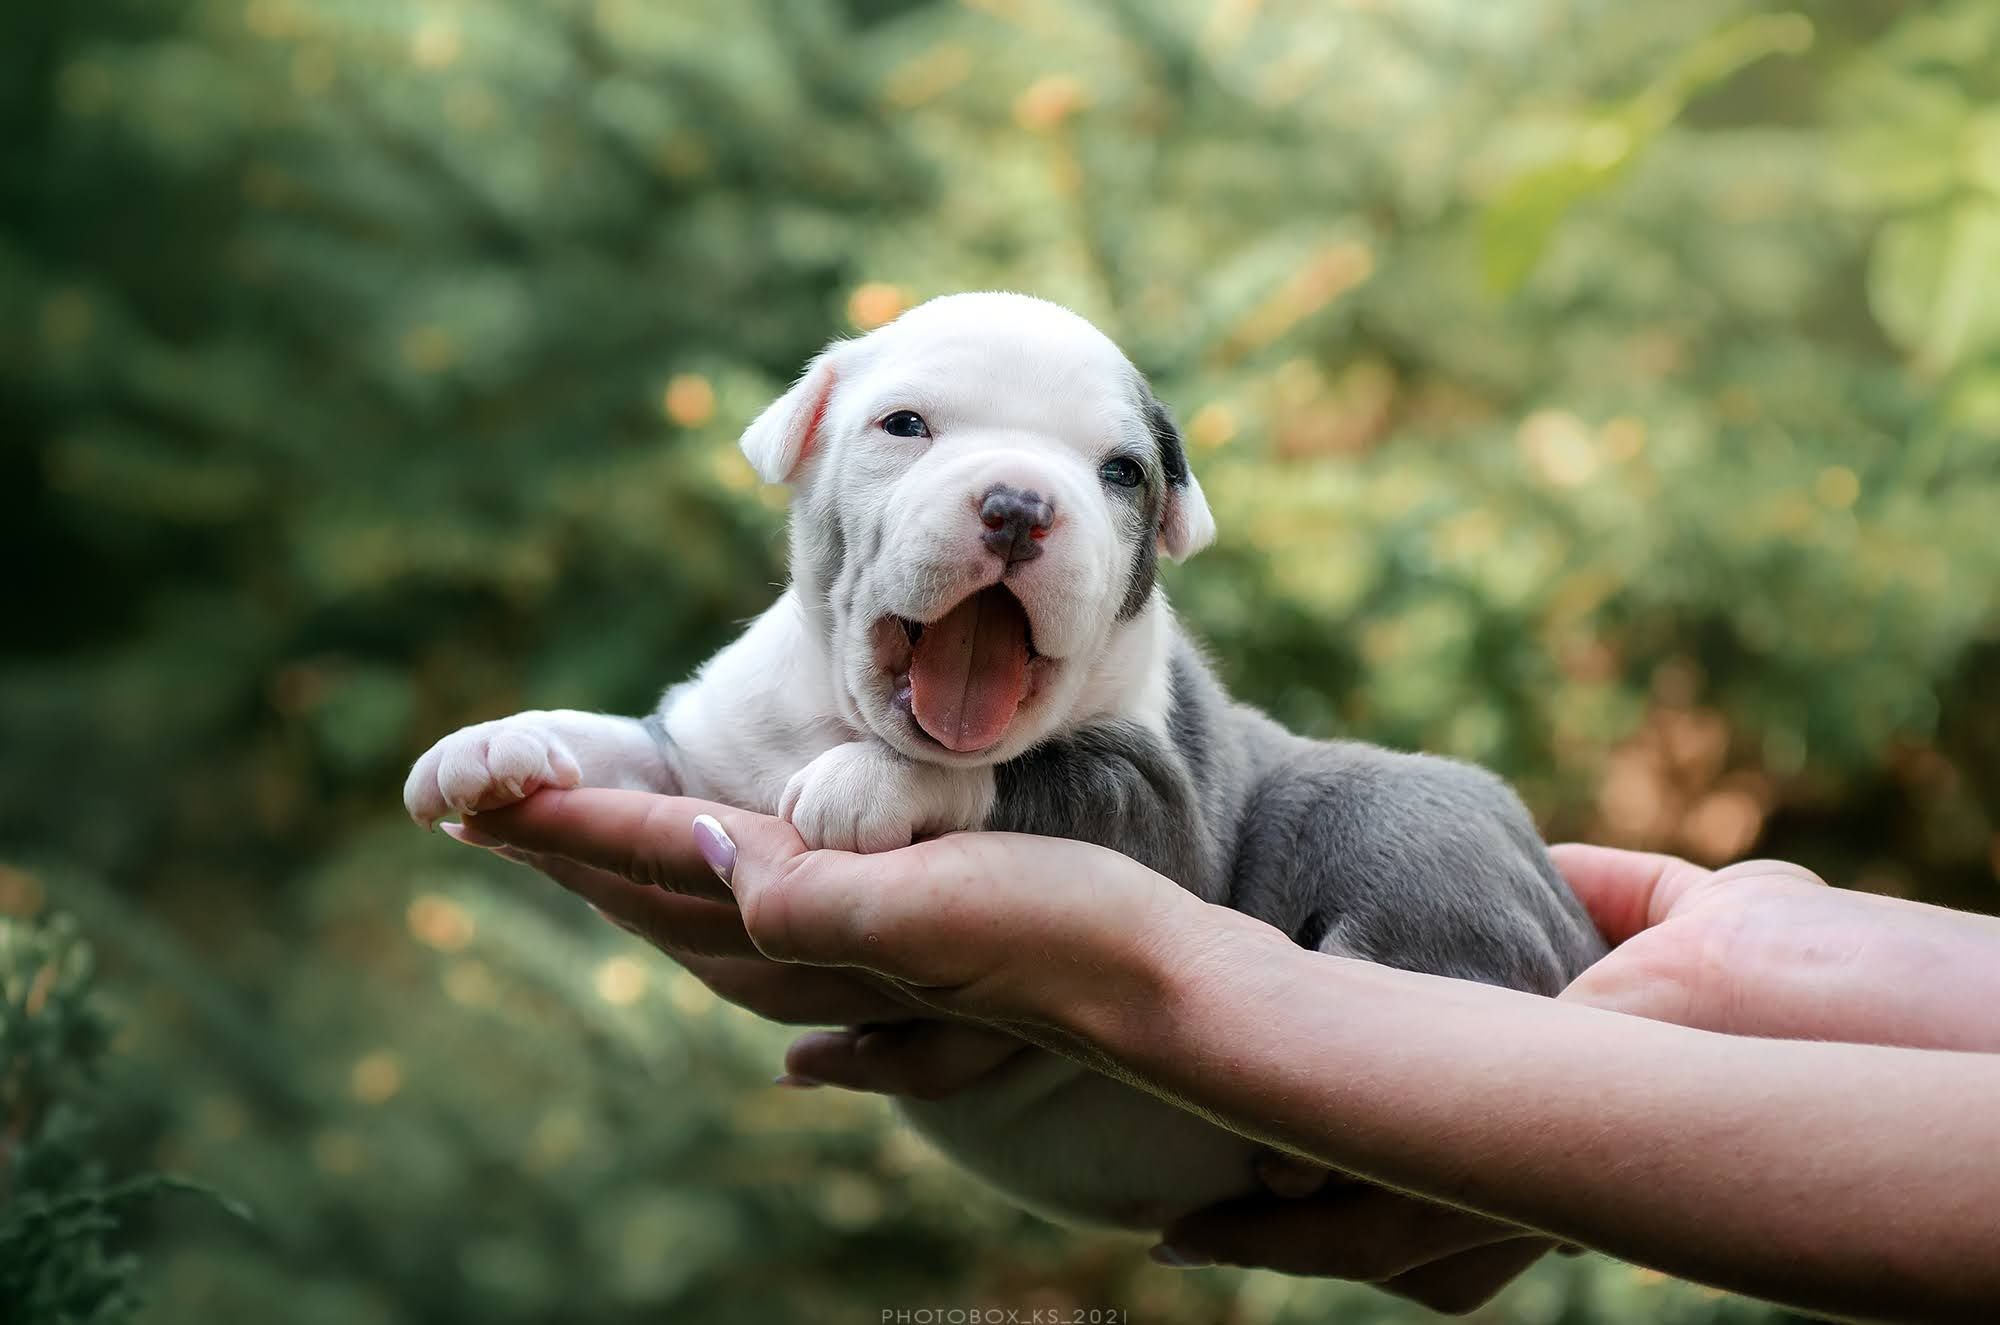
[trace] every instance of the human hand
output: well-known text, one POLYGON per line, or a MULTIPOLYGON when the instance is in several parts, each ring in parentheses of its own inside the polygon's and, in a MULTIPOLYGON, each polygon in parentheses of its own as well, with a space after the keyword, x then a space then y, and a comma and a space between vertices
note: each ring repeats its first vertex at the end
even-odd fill
MULTIPOLYGON (((1813 872, 1784 861, 1751 861, 1713 872, 1674 857, 1571 844, 1554 849, 1555 860, 1614 950, 1564 990, 1563 1000, 1723 1033, 1989 1051, 2000 1046, 2000 1027, 1971 1009, 1990 1005, 1972 995, 1972 981, 2000 994, 1977 930, 1989 920, 1828 887, 1813 872)), ((1170 1263, 1230 1263, 1371 1282, 1440 1311, 1466 1311, 1483 1304, 1555 1243, 1502 1223, 1364 1184, 1339 1183, 1309 1200, 1260 1199, 1200 1211, 1167 1230, 1161 1255, 1170 1263)))
POLYGON ((1614 950, 1570 985, 1561 998, 1615 1011, 1725 1034, 1979 1052, 2000 1051, 2000 1024, 1989 1011, 2000 996, 2000 973, 1990 959, 2000 920, 1826 885, 1815 873, 1787 861, 1759 860, 1710 871, 1673 857, 1573 844, 1555 849, 1556 861, 1614 950))
MULTIPOLYGON (((1585 846, 1557 847, 1556 860, 1615 949, 1561 995, 1566 1000, 1727 1033, 1846 1039, 1960 1048, 1990 1047, 1991 1022, 1931 1006, 1929 998, 1884 998, 1886 990, 1913 986, 1894 977, 1906 962, 1934 960, 1939 946, 1964 945, 1966 962, 1984 961, 1965 939, 1964 917, 1827 888, 1813 873, 1786 862, 1757 861, 1712 872, 1676 858, 1585 846), (1924 928, 1923 943, 1889 945, 1855 970, 1855 955, 1876 946, 1885 927, 1924 928)), ((1314 1191, 1309 1169, 1274 1158, 1265 1175, 1274 1195, 1197 1212, 1169 1229, 1157 1256, 1168 1265, 1239 1264, 1366 1281, 1441 1311, 1466 1311, 1486 1301, 1555 1243, 1511 1226, 1369 1185, 1339 1180, 1314 1191)), ((973 1085, 1020 1046, 1010 1039, 971 1027, 932 1024, 920 1037, 832 1032, 802 1038, 787 1059, 792 1071, 850 1088, 935 1098, 973 1085)))
MULTIPOLYGON (((869 857, 808 849, 784 821, 687 799, 600 789, 542 792, 518 804, 482 813, 452 835, 536 866, 620 923, 656 943, 726 998, 778 1020, 821 1023, 901 1022, 928 1012, 1005 1024, 1030 1034, 1088 1045, 1071 1020, 1125 1009, 1165 979, 1152 957, 1166 928, 1187 939, 1241 926, 1268 942, 1285 943, 1276 929, 1202 903, 1158 875, 1117 853, 1074 841, 1001 834, 960 834, 869 857), (717 825, 708 853, 728 852, 728 861, 705 859, 695 822, 700 815, 717 825), (733 876, 734 892, 716 882, 717 873, 733 876)), ((958 1073, 983 1056, 958 1047, 977 1041, 911 1031, 893 1041, 920 1055, 936 1044, 938 1062, 958 1073)))
MULTIPOLYGON (((1614 949, 1560 996, 1566 1000, 1722 1033, 1989 1051, 2000 1047, 2000 1026, 1977 1010, 1989 1006, 1966 984, 1991 968, 1979 928, 2000 926, 1999 921, 1828 887, 1811 870, 1783 861, 1751 861, 1713 872, 1675 857, 1583 845, 1555 847, 1555 860, 1614 949)), ((945 1095, 977 1078, 956 1075, 979 1063, 977 1056, 927 1043, 921 1061, 893 1061, 888 1040, 875 1043, 861 1062, 825 1037, 814 1040, 832 1084, 893 1093, 906 1089, 945 1095)))
POLYGON ((735 814, 724 806, 642 793, 594 790, 537 794, 517 804, 480 813, 466 825, 441 824, 447 835, 534 868, 587 902, 608 921, 658 948, 724 999, 772 1021, 792 1025, 894 1025, 922 1012, 884 983, 864 974, 774 961, 757 951, 731 893, 702 857, 692 826, 697 815, 735 814))
MULTIPOLYGON (((743 848, 734 866, 745 936, 755 951, 787 960, 873 973, 893 1001, 995 1024, 1062 1048, 1143 1044, 1157 1038, 1158 1017, 1212 1017, 1266 943, 1290 948, 1278 931, 1198 901, 1125 858, 1074 843, 973 833, 871 858, 805 852, 791 831, 769 819, 719 813, 743 848)), ((1750 865, 1713 875, 1670 859, 1573 848, 1558 854, 1599 923, 1620 946, 1563 998, 1740 1034, 1799 1034, 1964 1048, 1996 1032, 1977 1023, 2000 990, 1989 956, 1998 921, 1831 890, 1791 866, 1750 865), (1761 957, 1732 967, 1716 954, 1761 957), (1734 981, 1720 998, 1711 971, 1734 981), (1821 942, 1785 942, 1803 932, 1821 942)), ((1348 1185, 1286 1209, 1201 1211, 1167 1232, 1181 1260, 1265 1264, 1300 1272, 1350 1273, 1447 1309, 1466 1309, 1490 1294, 1548 1245, 1514 1228, 1415 1201, 1395 1215, 1401 1197, 1348 1185), (1369 1264, 1330 1265, 1329 1246, 1355 1245, 1355 1225, 1380 1231, 1369 1264)), ((694 871, 690 836, 674 841, 673 823, 709 806, 620 793, 577 792, 537 798, 576 804, 540 841, 517 831, 515 845, 669 887, 694 871)), ((956 1035, 924 1033, 923 1051, 976 1079, 979 1058, 1008 1051, 992 1038, 971 1058, 946 1052, 956 1035)), ((504 842, 512 815, 538 813, 532 807, 480 819, 504 842)))
MULTIPOLYGON (((1305 953, 1272 928, 1200 901, 1122 856, 1049 839, 968 834, 870 858, 804 850, 791 830, 759 816, 721 814, 740 851, 716 835, 702 854, 735 886, 745 932, 756 951, 783 960, 870 973, 915 1005, 1005 1028, 1242 1124, 1255 1135, 1403 1190, 1499 1216, 1486 1225, 1432 1206, 1402 1221, 1364 1188, 1336 1187, 1259 1227, 1244 1208, 1199 1212, 1168 1231, 1176 1252, 1213 1244, 1213 1259, 1324 1273, 1342 1209, 1392 1233, 1360 1276, 1447 1308, 1467 1309, 1540 1250, 1518 1227, 1557 1230, 1655 1268, 1813 1310, 1837 1303, 1888 1312, 1920 1290, 1941 1316, 1993 1298, 1991 1256, 1958 1212, 1989 1206, 1994 1174, 1964 1156, 1993 1153, 1995 1068, 1986 1054, 1826 1042, 1830 1034, 1956 1048, 1992 1040, 1978 1024, 2000 994, 2000 920, 1836 893, 1790 867, 1748 866, 1714 876, 1663 859, 1609 854, 1575 860, 1578 890, 1620 948, 1558 1000, 1305 953), (1767 955, 1719 1001, 1700 974, 1715 952, 1767 955), (1907 1225, 1880 1226, 1880 1205, 1928 1185, 1955 1193, 1950 1201, 1903 1208, 1907 1225), (1870 1257, 1888 1232, 1917 1274, 1883 1272, 1870 1257), (1858 1134, 1875 1138, 1828 1175, 1823 1158, 1858 1134), (1817 1025, 1823 1037, 1752 1044, 1747 1034, 1789 1034, 1817 1025), (1357 1070, 1325 1073, 1301 1043, 1357 1070), (1896 1127, 1915 1104, 1928 1127, 1906 1135, 1896 1127), (1651 1022, 1636 1012, 1693 1022, 1697 1030, 1651 1022), (1802 925, 1822 942, 1779 943, 1802 925)), ((685 846, 644 841, 611 793, 576 792, 576 822, 539 849, 637 878, 691 867, 685 846)), ((708 807, 641 797, 665 820, 708 807)), ((503 844, 510 829, 505 812, 489 825, 503 844)))
MULTIPOLYGON (((1161 1264, 1187 1268, 1228 1264, 1366 1282, 1441 1312, 1467 1312, 1489 1300, 1557 1243, 1511 1225, 1369 1184, 1331 1176, 1315 1166, 1273 1153, 1259 1166, 1268 1195, 1223 1204, 1189 1215, 1166 1229, 1154 1255, 1161 1264)), ((936 1022, 909 1029, 815 1032, 795 1042, 787 1056, 786 1068, 794 1077, 883 1094, 939 1098, 968 1088, 1027 1046, 1013 1036, 976 1026, 936 1022)), ((1710 873, 1671 858, 1572 847, 1558 855, 1596 921, 1614 942, 1631 938, 1646 920, 1662 925, 1705 894, 1710 873)), ((1616 951, 1564 996, 1588 1000, 1596 993, 1642 1015, 1664 1015, 1668 1006, 1659 958, 1670 951, 1699 952, 1703 947, 1684 920, 1667 945, 1633 947, 1638 972, 1626 971, 1616 951)), ((1774 876, 1744 898, 1820 886, 1791 867, 1771 867, 1774 876)))

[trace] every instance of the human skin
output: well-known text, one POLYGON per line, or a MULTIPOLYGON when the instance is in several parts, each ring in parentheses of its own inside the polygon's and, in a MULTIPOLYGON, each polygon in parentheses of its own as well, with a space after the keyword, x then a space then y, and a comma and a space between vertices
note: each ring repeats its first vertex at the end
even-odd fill
MULTIPOLYGON (((2000 1020, 1990 1000, 2000 989, 2000 920, 1827 887, 1808 871, 1784 862, 1754 861, 1713 872, 1669 856, 1573 845, 1555 848, 1557 861, 1617 952, 1564 992, 1563 999, 1732 1034, 2000 1052, 2000 1020)), ((1370 1282, 1439 1310, 1462 1311, 1481 1305, 1556 1243, 1464 1211, 1282 1160, 1275 1154, 1265 1176, 1273 1197, 1229 1203, 1181 1220, 1168 1230, 1154 1256, 1169 1265, 1237 1264, 1370 1282)), ((793 1080, 934 1098, 968 1087, 1024 1046, 1018 1038, 962 1023, 922 1021, 806 1035, 787 1056, 793 1080)))
MULTIPOLYGON (((1712 875, 1671 859, 1571 848, 1558 859, 1617 948, 1558 1001, 1304 952, 1266 925, 1200 901, 1129 860, 1089 845, 969 833, 870 858, 806 851, 782 822, 640 792, 553 792, 478 818, 476 827, 672 952, 723 995, 779 1019, 866 1022, 941 1015, 984 1023, 982 1032, 913 1028, 885 1055, 918 1078, 969 1078, 1013 1036, 1078 1056, 1293 1155, 1364 1179, 1303 1201, 1199 1213, 1167 1233, 1174 1255, 1365 1278, 1448 1310, 1473 1304, 1559 1238, 1672 1273, 1812 1310, 1866 1317, 1985 1318, 2000 1294, 2000 1001, 2000 921, 1828 889, 1796 867, 1763 864, 1712 875), (735 841, 734 902, 702 868, 690 821, 713 813, 735 841)), ((802 1045, 792 1069, 812 1066, 816 1050, 802 1045)))

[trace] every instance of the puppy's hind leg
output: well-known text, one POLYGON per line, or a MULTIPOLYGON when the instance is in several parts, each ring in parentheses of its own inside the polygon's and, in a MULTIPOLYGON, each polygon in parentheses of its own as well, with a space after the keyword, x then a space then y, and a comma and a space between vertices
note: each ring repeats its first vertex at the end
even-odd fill
POLYGON ((1243 910, 1280 927, 1305 947, 1406 969, 1554 995, 1605 950, 1586 913, 1553 867, 1525 809, 1504 783, 1483 769, 1429 756, 1402 754, 1353 743, 1302 743, 1259 791, 1238 856, 1238 903, 1243 910))

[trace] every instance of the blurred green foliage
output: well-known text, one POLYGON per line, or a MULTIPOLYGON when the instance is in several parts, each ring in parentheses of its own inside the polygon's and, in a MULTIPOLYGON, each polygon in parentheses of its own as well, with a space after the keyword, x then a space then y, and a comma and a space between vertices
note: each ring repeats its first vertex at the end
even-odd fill
POLYGON ((94 1076, 108 1036, 102 1019, 86 999, 94 965, 88 948, 78 942, 72 923, 54 917, 32 921, 0 917, 0 1091, 0 1118, 5 1118, 6 1201, 0 1208, 0 1301, 29 1320, 96 1322, 122 1319, 132 1304, 127 1287, 135 1265, 107 1248, 107 1235, 117 1229, 122 1206, 135 1194, 134 1185, 111 1186, 91 1148, 94 1076))
MULTIPOLYGON (((1720 857, 1790 854, 1841 881, 1993 910, 2000 842, 2000 10, 1984 0, 1826 4, 1239 0, 747 0, 99 1, 1 11, 0 550, 16 574, 0 665, 0 912, 73 909, 103 948, 124 1034, 95 1116, 104 1172, 182 1171, 251 1202, 260 1224, 126 1206, 65 1242, 65 1264, 105 1285, 98 1316, 36 1304, 33 1322, 123 1315, 124 1251, 144 1251, 144 1321, 871 1320, 884 1309, 985 1304, 1124 1307, 1134 1321, 1402 1321, 1420 1314, 1364 1288, 1150 1269, 1130 1245, 1044 1229, 928 1159, 872 1102, 769 1090, 782 1034, 725 1008, 547 886, 409 829, 396 804, 407 760, 453 725, 533 705, 641 710, 766 602, 781 571, 780 512, 733 451, 735 432, 822 341, 954 288, 1021 287, 1074 305, 1119 338, 1181 414, 1223 535, 1172 587, 1236 688, 1299 727, 1466 755, 1514 777, 1551 831, 1720 857)), ((1543 1264, 1485 1313, 1492 1321, 1751 1321, 1762 1310, 1590 1259, 1543 1264)), ((50 1025, 9 995, 7 1082, 50 1025)), ((0 1153, 11 1235, 28 1161, 14 1139, 0 1153)))
MULTIPOLYGON (((151 1171, 112 1179, 96 1149, 102 1104, 102 1060, 110 1038, 109 1024, 93 1000, 96 960, 69 917, 55 914, 25 919, 0 914, 0 1180, 0 1301, 8 1320, 104 1325, 128 1319, 136 1301, 132 1290, 137 1258, 111 1245, 125 1217, 146 1198, 193 1185, 151 1171)), ((20 878, 0 877, 0 886, 19 886, 20 878)))

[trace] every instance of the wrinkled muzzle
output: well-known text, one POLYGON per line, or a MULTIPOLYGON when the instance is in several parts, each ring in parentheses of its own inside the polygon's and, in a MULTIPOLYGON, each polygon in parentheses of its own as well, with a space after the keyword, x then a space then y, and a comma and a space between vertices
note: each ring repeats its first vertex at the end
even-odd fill
POLYGON ((879 495, 879 553, 863 573, 841 629, 860 637, 869 665, 860 687, 881 687, 887 705, 942 750, 968 756, 1014 744, 1025 710, 1032 710, 1057 666, 1102 644, 1115 612, 1113 575, 1120 533, 1094 483, 1079 482, 1078 465, 1018 447, 972 450, 913 470, 879 495))

